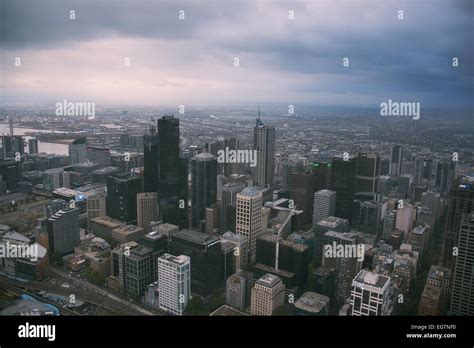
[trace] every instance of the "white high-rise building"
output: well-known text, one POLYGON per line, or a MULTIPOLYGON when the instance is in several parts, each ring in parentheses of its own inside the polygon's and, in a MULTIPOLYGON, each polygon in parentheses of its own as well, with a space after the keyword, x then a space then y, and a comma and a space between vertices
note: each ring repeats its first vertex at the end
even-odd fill
POLYGON ((158 258, 158 272, 159 294, 159 308, 171 314, 180 316, 183 315, 190 297, 191 291, 191 270, 190 257, 184 255, 176 256, 165 254, 158 258))
POLYGON ((249 187, 244 189, 241 193, 237 194, 236 228, 236 234, 240 234, 247 238, 249 244, 250 254, 250 262, 252 266, 255 263, 256 255, 256 243, 257 239, 262 233, 262 193, 257 187, 249 187))
POLYGON ((335 216, 336 200, 336 192, 325 189, 319 191, 314 193, 313 221, 313 227, 320 221, 330 216, 335 216))
POLYGON ((391 314, 393 307, 389 295, 390 279, 389 277, 368 271, 362 269, 352 282, 352 289, 350 301, 353 316, 386 316, 391 314))

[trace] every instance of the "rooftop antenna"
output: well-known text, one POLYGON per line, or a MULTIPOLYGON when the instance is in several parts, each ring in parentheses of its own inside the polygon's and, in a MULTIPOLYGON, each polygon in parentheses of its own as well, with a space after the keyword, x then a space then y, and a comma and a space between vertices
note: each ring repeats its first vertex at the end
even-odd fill
POLYGON ((258 118, 260 121, 261 117, 260 106, 258 104, 258 118))

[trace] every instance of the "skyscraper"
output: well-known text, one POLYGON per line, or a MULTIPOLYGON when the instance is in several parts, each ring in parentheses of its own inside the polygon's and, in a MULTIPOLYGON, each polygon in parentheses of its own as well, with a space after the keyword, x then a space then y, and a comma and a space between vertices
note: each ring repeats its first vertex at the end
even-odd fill
POLYGON ((267 125, 260 117, 260 111, 259 113, 259 117, 256 121, 256 125, 254 129, 254 150, 256 150, 257 162, 256 166, 254 169, 254 186, 261 187, 259 188, 273 187, 274 175, 274 170, 275 134, 275 128, 267 125))
POLYGON ((352 283, 352 289, 350 302, 352 307, 352 316, 383 316, 390 315, 392 311, 392 305, 390 299, 389 289, 390 285, 390 278, 386 276, 377 274, 369 271, 362 270, 355 278, 352 283))
POLYGON ((159 308, 171 314, 181 316, 184 312, 191 295, 191 261, 189 257, 184 255, 176 256, 166 254, 158 258, 158 279, 160 295, 159 296, 159 308))
POLYGON ((262 192, 255 187, 249 187, 237 194, 237 203, 236 226, 236 233, 242 235, 247 238, 249 244, 250 254, 250 264, 253 265, 256 259, 256 244, 257 238, 262 234, 262 192))
POLYGON ((149 131, 143 136, 144 162, 144 192, 154 192, 158 193, 159 191, 159 138, 157 133, 155 127, 150 127, 149 131))
POLYGON ((378 186, 378 182, 380 174, 380 158, 378 154, 372 153, 358 153, 357 158, 356 173, 356 177, 355 192, 377 192, 378 186))
POLYGON ((312 216, 314 204, 314 192, 316 191, 317 183, 317 179, 316 175, 310 172, 299 172, 291 175, 292 179, 291 178, 292 183, 290 191, 290 198, 294 201, 294 205, 299 209, 304 211, 303 219, 305 224, 310 224, 312 220, 312 216))
POLYGON ((192 182, 192 192, 191 196, 192 202, 192 226, 201 230, 201 224, 203 220, 205 220, 207 207, 211 207, 217 200, 217 158, 208 153, 204 152, 194 156, 191 160, 192 182))
MULTIPOLYGON (((188 202, 187 190, 188 178, 187 159, 180 157, 179 119, 172 116, 164 116, 158 120, 158 126, 159 152, 158 156, 159 160, 158 171, 158 190, 160 206, 160 212, 163 222, 179 225, 182 228, 187 226, 187 206, 188 202)), ((156 155, 152 155, 153 159, 149 159, 152 163, 156 163, 156 155)), ((156 140, 152 139, 152 152, 156 142, 156 140)))
POLYGON ((130 223, 135 223, 137 219, 137 194, 142 192, 142 182, 141 177, 135 177, 124 174, 118 174, 114 176, 109 176, 107 179, 107 215, 115 219, 130 223))
POLYGON ((80 138, 73 141, 73 143, 69 145, 68 149, 69 151, 70 163, 73 164, 83 163, 87 161, 87 138, 83 137, 85 138, 80 138))
POLYGON ((46 225, 48 236, 49 253, 52 254, 57 253, 61 255, 69 254, 74 252, 74 247, 78 245, 80 241, 79 220, 79 211, 78 207, 73 209, 63 210, 58 211, 47 220, 46 225))
POLYGON ((454 247, 459 247, 458 244, 460 225, 463 214, 470 214, 474 209, 474 177, 463 177, 455 183, 450 193, 447 208, 447 218, 444 238, 443 251, 443 265, 449 269, 454 270, 454 266, 455 258, 453 254, 454 247))
POLYGON ((399 145, 395 145, 391 148, 391 152, 390 157, 391 157, 390 166, 390 175, 393 176, 398 176, 401 174, 402 158, 402 147, 399 145))
POLYGON ((235 214, 235 210, 230 208, 231 205, 235 207, 237 198, 237 194, 245 188, 245 184, 234 183, 230 183, 224 185, 222 189, 222 195, 220 203, 220 230, 221 234, 230 231, 235 231, 235 214), (229 216, 232 210, 234 214, 234 219, 230 216, 229 216), (233 220, 234 226, 228 226, 233 220))
POLYGON ((342 157, 334 157, 332 161, 331 191, 332 190, 336 192, 336 211, 335 216, 348 219, 352 219, 351 213, 352 203, 354 198, 356 177, 356 170, 357 158, 349 158, 345 161, 342 157))
POLYGON ((146 234, 150 232, 150 223, 155 222, 159 220, 158 195, 156 192, 146 192, 142 193, 137 193, 137 225, 145 230, 146 234))
POLYGON ((37 154, 38 152, 38 140, 34 138, 28 140, 29 150, 29 154, 37 154))
POLYGON ((474 286, 474 211, 465 214, 464 213, 460 222, 460 227, 458 241, 458 254, 455 259, 455 263, 450 312, 451 315, 474 315, 474 294, 473 292, 474 286))
POLYGON ((271 316, 276 308, 284 305, 285 290, 285 286, 279 277, 268 273, 258 279, 251 291, 251 314, 261 316, 271 316))
POLYGON ((335 216, 336 200, 336 192, 325 189, 314 193, 314 199, 313 222, 313 227, 320 221, 330 216, 335 216))

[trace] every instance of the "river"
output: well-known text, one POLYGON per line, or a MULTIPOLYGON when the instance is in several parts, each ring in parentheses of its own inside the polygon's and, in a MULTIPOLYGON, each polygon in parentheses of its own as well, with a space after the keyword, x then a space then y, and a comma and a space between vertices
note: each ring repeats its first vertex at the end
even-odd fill
MULTIPOLYGON (((68 155, 68 145, 55 143, 51 143, 38 141, 38 151, 47 153, 52 154, 64 155, 68 155)), ((37 133, 50 132, 46 130, 41 130, 26 128, 14 128, 14 135, 23 135, 27 132, 39 132, 37 133)), ((0 124, 0 135, 9 135, 10 133, 8 124, 0 124)), ((26 143, 33 137, 28 136, 24 136, 26 143)), ((27 145, 24 150, 27 154, 29 150, 27 145)))

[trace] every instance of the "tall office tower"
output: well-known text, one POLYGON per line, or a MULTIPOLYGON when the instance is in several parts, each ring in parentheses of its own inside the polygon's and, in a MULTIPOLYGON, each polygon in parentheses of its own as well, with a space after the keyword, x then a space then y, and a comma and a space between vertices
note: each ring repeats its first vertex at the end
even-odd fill
MULTIPOLYGON (((240 172, 239 163, 225 163, 224 166, 224 174, 227 178, 228 177, 233 174, 239 174, 240 172)), ((239 141, 238 139, 234 138, 227 138, 229 139, 225 139, 225 147, 229 149, 230 150, 238 150, 240 146, 239 141)))
POLYGON ((352 288, 350 302, 352 309, 351 315, 356 316, 390 316, 394 305, 391 303, 389 290, 391 281, 389 277, 364 270, 362 270, 355 278, 352 283, 352 288))
POLYGON ((235 308, 241 311, 245 311, 245 304, 246 298, 245 300, 246 290, 246 278, 242 275, 236 274, 231 275, 227 280, 226 289, 226 304, 235 308))
POLYGON ((48 251, 51 255, 55 253, 62 255, 69 254, 74 252, 74 247, 78 245, 80 241, 79 218, 79 211, 78 207, 73 209, 65 210, 60 210, 50 217, 46 222, 46 226, 48 234, 48 243, 49 247, 48 251))
POLYGON ((474 315, 474 292, 473 294, 474 285, 474 211, 463 214, 460 223, 458 242, 458 254, 455 259, 455 263, 450 311, 450 315, 474 315))
POLYGON ((351 221, 352 223, 352 227, 356 229, 361 232, 376 236, 380 235, 379 234, 381 215, 381 206, 380 202, 374 201, 367 201, 356 199, 353 201, 352 212, 353 212, 351 221))
POLYGON ((4 160, 5 158, 14 157, 17 152, 23 155, 24 153, 24 140, 22 136, 8 135, 3 135, 5 136, 0 135, 0 160, 4 160))
POLYGON ((68 146, 70 160, 70 164, 74 164, 83 163, 87 161, 87 138, 83 137, 85 138, 80 138, 73 141, 73 143, 68 146))
POLYGON ((285 286, 282 281, 278 276, 267 273, 259 279, 256 282, 251 292, 251 315, 266 316, 271 316, 276 308, 284 305, 285 292, 285 286))
POLYGON ((400 199, 407 199, 410 195, 410 189, 413 182, 413 178, 412 175, 406 174, 402 174, 402 175, 398 177, 397 198, 400 199))
POLYGON ((159 220, 158 195, 156 192, 146 192, 142 193, 137 193, 137 225, 145 230, 145 234, 150 232, 150 223, 155 222, 159 220))
POLYGON ((330 216, 320 221, 315 225, 313 226, 314 236, 314 245, 313 254, 316 259, 320 264, 322 260, 323 246, 325 243, 325 233, 329 231, 345 232, 349 232, 350 228, 349 220, 332 216, 330 216))
POLYGON ((358 242, 358 237, 356 233, 348 232, 345 233, 333 231, 329 231, 324 234, 325 241, 324 245, 330 246, 333 251, 332 255, 327 255, 326 250, 323 253, 323 266, 330 268, 334 268, 336 271, 335 296, 334 301, 337 306, 342 305, 347 300, 350 295, 352 281, 362 267, 362 256, 357 254, 357 250, 361 249, 358 242), (343 257, 334 254, 334 247, 340 246, 346 250, 350 249, 352 253, 351 255, 343 255, 343 257))
POLYGON ((414 219, 416 215, 416 210, 414 206, 409 203, 404 203, 403 208, 398 208, 397 210, 396 223, 395 227, 403 232, 405 241, 408 237, 408 235, 411 231, 413 227, 414 219))
POLYGON ((383 225, 382 235, 382 239, 387 242, 388 242, 389 238, 392 234, 396 227, 395 226, 396 222, 397 212, 396 210, 386 210, 383 225))
POLYGON ((452 186, 455 175, 455 162, 446 160, 438 163, 436 173, 436 181, 435 179, 436 186, 441 194, 445 195, 449 193, 449 191, 452 186))
POLYGON ((415 159, 415 168, 414 183, 416 184, 420 184, 424 180, 430 180, 432 176, 432 169, 433 161, 431 158, 419 157, 415 159))
POLYGON ((127 293, 142 296, 145 292, 149 284, 153 283, 153 276, 155 273, 153 269, 153 250, 145 245, 138 245, 137 247, 132 249, 128 255, 124 259, 125 278, 126 280, 124 289, 127 293))
POLYGON ((236 271, 242 270, 248 265, 248 261, 249 251, 248 242, 247 238, 242 235, 238 234, 228 231, 221 236, 221 241, 231 243, 234 247, 234 263, 236 271))
POLYGON ((421 201, 420 201, 422 206, 426 206, 430 208, 431 212, 436 215, 439 213, 440 209, 440 194, 432 191, 426 191, 428 192, 423 192, 421 195, 421 201))
POLYGON ((282 180, 283 178, 282 190, 286 192, 290 192, 292 188, 293 176, 300 171, 302 171, 302 168, 299 168, 296 163, 285 160, 282 164, 282 180))
POLYGON ((181 316, 185 311, 186 307, 191 295, 191 261, 189 257, 184 255, 176 256, 166 254, 158 258, 158 279, 160 296, 159 294, 159 308, 171 314, 181 316))
POLYGON ((330 216, 334 216, 336 207, 336 192, 325 189, 314 193, 314 199, 313 222, 313 227, 320 221, 330 216))
POLYGON ((346 161, 341 157, 333 157, 332 162, 331 190, 336 192, 336 211, 335 216, 348 219, 351 219, 352 203, 354 198, 356 177, 356 171, 357 159, 352 157, 348 158, 346 161))
MULTIPOLYGON (((205 152, 217 158, 218 156, 219 151, 224 150, 225 144, 224 139, 220 138, 220 139, 210 142, 206 142, 205 145, 205 152)), ((216 169, 217 175, 223 175, 224 173, 224 163, 217 163, 216 169)))
POLYGON ((146 130, 146 133, 143 137, 144 165, 144 192, 159 192, 159 139, 157 131, 156 133, 156 128, 153 126, 146 130))
MULTIPOLYGON (((230 211, 229 206, 231 205, 235 206, 236 204, 237 193, 241 192, 245 188, 244 184, 233 183, 229 183, 224 185, 222 189, 222 194, 220 204, 220 230, 221 234, 230 231, 235 231, 235 226, 229 226, 229 222, 233 220, 235 224, 235 219, 229 218, 229 213, 230 211)), ((235 210, 234 213, 235 216, 235 210)))
POLYGON ((39 150, 38 149, 38 140, 33 138, 28 140, 29 150, 29 154, 37 154, 39 150))
POLYGON ((242 235, 247 238, 249 244, 250 254, 250 265, 254 265, 256 258, 256 240, 261 235, 262 229, 262 193, 255 187, 249 187, 237 194, 236 230, 236 233, 242 235))
POLYGON ((205 233, 210 234, 214 234, 214 233, 218 232, 219 224, 219 203, 215 203, 205 209, 205 224, 204 222, 205 229, 205 233))
POLYGON ((172 116, 164 116, 158 120, 159 155, 158 153, 159 163, 158 169, 159 177, 158 191, 160 206, 160 212, 163 222, 179 225, 182 228, 187 226, 187 210, 188 198, 187 194, 188 184, 188 178, 187 159, 180 158, 179 135, 179 119, 172 116))
POLYGON ((4 161, 0 163, 0 178, 1 178, 0 182, 2 181, 5 183, 6 189, 12 191, 18 189, 18 184, 21 178, 21 163, 17 161, 4 161))
POLYGON ((191 271, 192 283, 193 292, 206 296, 210 295, 216 289, 220 287, 227 277, 232 274, 233 266, 233 253, 223 255, 222 250, 221 242, 218 237, 192 230, 183 229, 169 235, 169 251, 171 254, 178 255, 182 254, 190 256, 193 267, 191 271))
POLYGON ((390 175, 393 176, 398 176, 401 174, 402 160, 402 147, 399 145, 395 145, 391 148, 390 161, 390 175))
POLYGON ((329 161, 317 161, 312 164, 312 172, 316 178, 316 185, 315 190, 317 191, 325 189, 330 189, 331 185, 332 175, 332 163, 329 161))
POLYGON ((303 220, 304 224, 309 224, 312 220, 312 215, 314 203, 314 193, 316 190, 316 183, 317 179, 315 175, 309 172, 301 172, 292 174, 292 183, 290 191, 290 197, 294 202, 294 206, 298 208, 299 210, 303 210, 304 212, 303 220))
POLYGON ((142 182, 141 177, 135 177, 124 174, 117 174, 117 175, 107 177, 107 215, 115 219, 130 223, 136 223, 137 219, 137 194, 142 192, 142 182))
POLYGON ((380 174, 380 158, 378 154, 362 153, 358 153, 357 158, 356 173, 356 177, 355 192, 376 192, 378 187, 378 182, 380 174))
POLYGON ((87 218, 88 226, 90 229, 90 225, 89 225, 91 220, 97 217, 104 217, 107 215, 106 206, 106 200, 107 198, 105 194, 95 194, 97 195, 92 195, 87 197, 86 203, 87 213, 87 218))
POLYGON ((451 271, 443 266, 432 265, 428 273, 426 283, 419 304, 418 315, 447 315, 448 305, 450 300, 451 280, 451 271))
POLYGON ((443 247, 443 265, 449 269, 454 270, 454 266, 455 258, 453 254, 454 247, 458 247, 459 233, 460 224, 463 214, 470 214, 474 209, 474 177, 465 176, 456 181, 451 190, 447 206, 447 219, 446 223, 443 247))
POLYGON ((259 113, 259 117, 256 121, 256 125, 254 129, 254 150, 256 150, 257 164, 254 170, 254 186, 262 188, 268 187, 272 188, 274 183, 274 171, 275 169, 274 164, 275 142, 275 128, 267 125, 260 117, 260 111, 259 113))
POLYGON ((305 245, 287 240, 283 240, 274 234, 265 234, 258 238, 257 243, 256 262, 258 263, 253 267, 257 270, 266 270, 270 272, 278 274, 279 271, 284 271, 288 273, 280 275, 287 287, 291 287, 296 286, 303 287, 306 281, 308 272, 308 267, 311 261, 309 247, 305 245), (278 254, 277 251, 277 242, 278 244, 278 254), (267 266, 262 268, 262 265, 267 266))
POLYGON ((206 216, 206 208, 212 206, 217 200, 217 161, 216 157, 208 153, 204 152, 194 156, 191 160, 192 182, 192 192, 191 196, 192 202, 192 226, 201 230, 201 225, 206 216))
POLYGON ((54 169, 49 169, 44 172, 43 177, 43 188, 48 191, 53 191, 58 188, 63 187, 70 188, 70 172, 65 172, 63 168, 52 168, 54 169))

